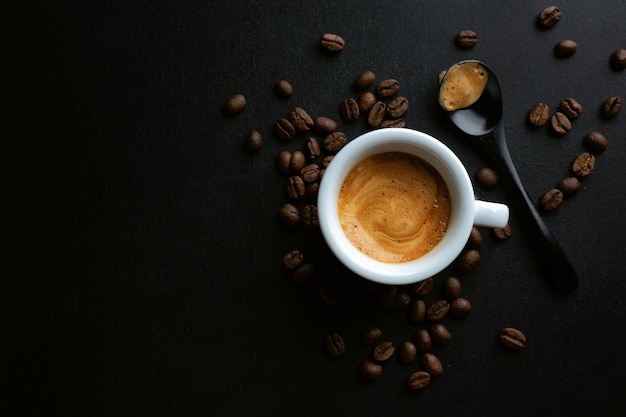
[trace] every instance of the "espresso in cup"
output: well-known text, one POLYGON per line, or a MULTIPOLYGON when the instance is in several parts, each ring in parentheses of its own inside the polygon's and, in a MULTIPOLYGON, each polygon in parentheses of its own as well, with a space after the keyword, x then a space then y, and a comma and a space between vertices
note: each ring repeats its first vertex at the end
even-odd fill
POLYGON ((440 174, 427 162, 412 154, 400 152, 385 152, 370 156, 360 161, 347 175, 339 192, 337 210, 342 229, 349 240, 357 249, 369 257, 381 262, 392 263, 407 262, 421 257, 437 245, 445 235, 451 214, 451 205, 448 187, 440 174))

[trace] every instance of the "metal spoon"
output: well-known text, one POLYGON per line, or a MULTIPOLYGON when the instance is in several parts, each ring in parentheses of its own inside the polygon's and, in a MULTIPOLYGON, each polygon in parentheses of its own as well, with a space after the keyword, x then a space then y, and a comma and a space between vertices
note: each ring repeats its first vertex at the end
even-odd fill
MULTIPOLYGON (((477 139, 494 163, 501 176, 507 181, 513 191, 532 237, 532 247, 548 279, 553 283, 556 290, 561 293, 568 293, 578 288, 578 280, 577 275, 560 245, 541 218, 523 185, 511 158, 506 144, 502 114, 502 97, 500 87, 496 77, 492 70, 481 62, 473 60, 459 62, 458 65, 468 62, 480 63, 488 72, 488 82, 478 101, 466 108, 446 112, 452 121, 461 131, 477 139)), ((446 78, 444 74, 442 81, 446 78)))

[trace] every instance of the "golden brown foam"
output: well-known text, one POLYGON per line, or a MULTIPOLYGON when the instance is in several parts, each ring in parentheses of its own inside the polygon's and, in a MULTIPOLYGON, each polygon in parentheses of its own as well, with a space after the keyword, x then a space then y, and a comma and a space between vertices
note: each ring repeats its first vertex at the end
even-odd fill
POLYGON ((401 263, 419 258, 435 247, 445 234, 450 217, 451 208, 448 189, 440 174, 428 163, 413 155, 397 152, 390 152, 374 155, 363 160, 349 173, 341 187, 338 202, 338 211, 341 225, 346 235, 353 245, 369 257, 386 263, 401 263))
POLYGON ((465 62, 453 66, 446 72, 441 83, 439 98, 440 105, 446 110, 451 111, 468 107, 475 103, 481 96, 486 86, 488 79, 488 72, 483 66, 476 62, 465 62))

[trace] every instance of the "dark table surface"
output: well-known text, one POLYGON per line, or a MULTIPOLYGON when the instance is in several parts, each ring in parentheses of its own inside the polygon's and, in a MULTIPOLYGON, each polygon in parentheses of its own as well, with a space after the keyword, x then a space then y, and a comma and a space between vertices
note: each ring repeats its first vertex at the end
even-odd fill
MULTIPOLYGON (((609 96, 626 96, 626 73, 610 69, 609 55, 626 44, 626 1, 569 1, 559 5, 564 16, 554 28, 541 31, 534 22, 545 2, 454 1, 335 2, 241 1, 226 2, 59 2, 5 9, 2 97, 11 105, 3 112, 2 133, 7 199, 3 201, 4 235, 8 244, 2 264, 0 299, 3 378, 12 388, 4 393, 19 406, 21 415, 53 411, 82 416, 263 415, 463 415, 467 416, 576 415, 619 415, 626 408, 625 303, 626 113, 606 121, 599 110, 609 96), (505 124, 510 153, 533 201, 569 174, 571 162, 584 149, 583 136, 596 129, 610 142, 580 191, 544 217, 580 276, 580 289, 563 296, 551 290, 534 255, 525 224, 506 185, 490 191, 475 187, 480 197, 510 204, 512 238, 500 243, 484 228, 480 265, 461 278, 463 295, 473 303, 472 315, 462 320, 443 319, 453 336, 451 344, 433 350, 443 363, 445 373, 421 393, 406 390, 406 379, 419 365, 402 366, 394 358, 385 363, 383 378, 369 383, 358 378, 357 367, 371 352, 357 341, 360 330, 373 324, 381 327, 385 339, 400 344, 426 325, 409 324, 404 311, 380 310, 369 287, 337 264, 318 233, 286 229, 276 217, 279 207, 288 200, 274 161, 279 151, 302 149, 306 134, 285 144, 273 135, 272 124, 296 106, 336 119, 350 139, 369 129, 364 118, 348 124, 337 113, 342 99, 357 96, 351 81, 364 70, 373 70, 379 79, 396 78, 410 103, 406 125, 437 137, 457 153, 471 174, 490 163, 475 144, 450 125, 437 103, 437 73, 454 63, 467 58, 481 59, 497 73, 503 91, 505 124), (585 109, 568 134, 557 138, 547 126, 533 130, 525 120, 535 102, 549 103, 551 111, 566 97, 576 98, 585 109), (318 294, 318 284, 296 285, 281 265, 283 254, 299 248, 317 268, 319 281, 335 289, 340 303, 330 307, 318 294), (508 325, 522 330, 528 338, 526 349, 512 353, 501 348, 495 338, 508 325), (326 356, 322 339, 332 331, 344 336, 347 353, 337 361, 326 356), (346 39, 346 49, 335 55, 321 53, 318 39, 328 31, 346 39), (244 113, 226 117, 221 106, 234 93, 243 93, 249 101, 244 113), (453 37, 463 28, 477 31, 479 41, 470 51, 456 48, 453 37), (254 128, 264 135, 264 147, 255 155, 243 150, 243 137, 254 128), (552 46, 567 37, 578 42, 578 51, 568 59, 555 58, 552 46), (278 79, 289 79, 296 92, 286 100, 271 90, 278 79)), ((428 303, 439 299, 442 280, 457 273, 450 267, 437 276, 428 303)))

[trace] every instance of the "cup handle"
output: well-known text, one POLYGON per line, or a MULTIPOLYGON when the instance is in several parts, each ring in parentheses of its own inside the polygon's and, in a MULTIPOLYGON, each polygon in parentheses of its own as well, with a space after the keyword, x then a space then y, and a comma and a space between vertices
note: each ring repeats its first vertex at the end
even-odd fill
POLYGON ((506 226, 509 220, 509 207, 503 204, 479 200, 475 200, 474 226, 477 226, 497 228, 506 226))

